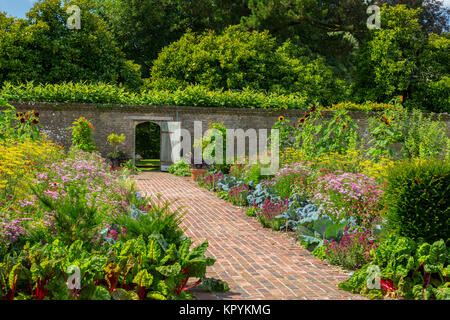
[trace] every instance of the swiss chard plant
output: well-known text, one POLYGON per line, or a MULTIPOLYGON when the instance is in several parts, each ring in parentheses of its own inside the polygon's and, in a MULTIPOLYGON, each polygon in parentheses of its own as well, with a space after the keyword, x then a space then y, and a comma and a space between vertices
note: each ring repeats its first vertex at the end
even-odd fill
POLYGON ((449 281, 450 273, 450 251, 443 239, 431 243, 416 241, 410 238, 393 235, 380 244, 378 248, 371 253, 373 261, 369 264, 354 273, 352 277, 346 281, 339 284, 339 288, 352 292, 366 295, 372 298, 380 298, 384 296, 393 297, 402 297, 408 299, 435 299, 446 300, 450 299, 450 285, 449 281))
POLYGON ((98 252, 87 251, 82 241, 77 240, 68 247, 57 240, 45 246, 28 244, 18 253, 6 254, 0 264, 0 299, 56 299, 60 300, 73 299, 125 300, 150 299, 190 299, 189 290, 205 281, 205 288, 218 291, 229 289, 225 282, 205 278, 206 268, 214 264, 215 259, 204 256, 209 243, 207 241, 191 249, 192 241, 186 238, 178 247, 174 244, 169 244, 160 234, 153 234, 146 242, 142 236, 125 242, 118 241, 98 252), (190 278, 199 278, 194 284, 187 285, 190 278))

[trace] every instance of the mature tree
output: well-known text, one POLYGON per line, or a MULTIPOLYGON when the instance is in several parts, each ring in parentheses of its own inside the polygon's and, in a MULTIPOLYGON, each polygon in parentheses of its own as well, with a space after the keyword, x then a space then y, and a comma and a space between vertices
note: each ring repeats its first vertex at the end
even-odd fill
POLYGON ((449 90, 449 77, 450 67, 448 63, 450 56, 449 44, 450 40, 448 34, 440 35, 432 34, 427 38, 418 19, 421 9, 408 9, 405 5, 389 6, 384 5, 382 10, 381 19, 382 28, 373 31, 373 38, 362 47, 358 58, 355 81, 352 85, 354 89, 355 99, 360 100, 369 100, 388 101, 397 95, 403 95, 408 105, 425 109, 437 111, 450 111, 449 90))
POLYGON ((328 63, 336 67, 340 72, 341 76, 350 75, 350 71, 354 65, 353 57, 357 49, 370 39, 371 33, 366 24, 368 16, 366 11, 369 5, 374 4, 382 5, 387 2, 391 5, 395 5, 403 3, 414 9, 422 8, 418 18, 426 34, 433 32, 439 34, 443 31, 448 30, 449 16, 449 8, 444 7, 441 0, 310 0, 248 0, 248 4, 251 14, 247 17, 241 18, 246 26, 260 30, 268 30, 280 41, 291 39, 296 45, 308 47, 311 51, 326 57, 328 63))
POLYGON ((135 61, 142 66, 143 75, 147 76, 154 60, 162 48, 177 40, 189 29, 196 31, 202 31, 207 29, 222 30, 230 24, 239 23, 240 17, 248 12, 244 1, 228 0, 199 0, 195 1, 181 0, 96 0, 99 13, 107 20, 114 35, 122 47, 128 58, 135 61))
POLYGON ((413 9, 421 8, 422 10, 418 16, 419 23, 422 25, 423 29, 426 34, 434 33, 439 34, 450 31, 450 7, 445 7, 443 1, 439 0, 380 0, 377 2, 381 5, 382 4, 395 5, 402 4, 406 5, 410 8, 415 8, 413 9))
POLYGON ((27 14, 27 19, 11 19, 4 16, 0 19, 0 74, 0 81, 15 81, 20 82, 32 80, 43 83, 54 83, 64 81, 99 81, 115 83, 124 82, 135 87, 139 86, 140 78, 139 67, 126 60, 108 29, 106 23, 93 12, 93 3, 88 0, 61 1, 57 0, 39 0, 27 14), (66 11, 71 4, 80 6, 81 12, 81 29, 68 29, 66 22, 69 16, 66 11))
POLYGON ((360 0, 249 0, 249 6, 251 13, 248 18, 243 18, 243 22, 246 26, 260 30, 269 30, 280 42, 290 39, 298 46, 308 48, 312 51, 326 57, 327 61, 338 68, 344 77, 352 65, 352 56, 359 42, 364 40, 367 35, 366 21, 368 16, 366 12, 367 4, 360 0))
POLYGON ((199 84, 210 89, 232 89, 239 90, 248 87, 253 89, 285 93, 297 93, 307 97, 311 103, 318 102, 326 105, 338 101, 342 96, 343 90, 341 81, 336 80, 331 68, 327 66, 322 58, 312 58, 310 53, 286 42, 279 46, 274 37, 270 36, 268 32, 247 31, 241 26, 232 26, 219 34, 212 31, 199 35, 189 32, 184 35, 180 40, 164 48, 152 68, 152 83, 164 88, 199 84))

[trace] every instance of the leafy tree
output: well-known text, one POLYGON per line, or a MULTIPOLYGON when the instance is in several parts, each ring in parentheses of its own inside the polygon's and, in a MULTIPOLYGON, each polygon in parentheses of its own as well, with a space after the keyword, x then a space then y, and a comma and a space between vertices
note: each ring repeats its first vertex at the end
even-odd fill
POLYGON ((310 57, 307 51, 298 48, 288 41, 278 46, 275 38, 270 36, 268 32, 246 31, 242 26, 231 26, 222 33, 218 34, 212 31, 200 35, 190 32, 186 33, 180 40, 163 49, 152 69, 152 85, 172 89, 178 86, 184 87, 190 84, 199 84, 210 89, 230 89, 239 90, 248 87, 258 90, 264 90, 281 93, 296 93, 308 97, 310 103, 318 103, 327 104, 339 101, 342 96, 343 90, 342 83, 336 80, 332 71, 325 63, 322 58, 315 59, 310 57))
POLYGON ((355 81, 352 85, 356 100, 374 100, 388 102, 394 95, 403 95, 408 106, 443 112, 450 111, 448 74, 450 70, 448 62, 449 56, 449 34, 438 35, 432 34, 427 38, 419 22, 418 16, 422 10, 408 8, 404 5, 390 6, 383 5, 381 16, 381 22, 382 28, 378 30, 373 30, 373 38, 361 47, 357 60, 357 66, 355 74, 355 81))
POLYGON ((194 31, 203 31, 207 29, 222 30, 229 25, 239 23, 240 17, 248 12, 245 0, 238 1, 234 0, 199 0, 195 1, 181 0, 96 0, 98 12, 108 23, 116 39, 121 45, 128 58, 137 62, 142 68, 144 77, 148 76, 152 63, 162 48, 179 39, 188 28, 194 31))
POLYGON ((89 0, 75 0, 71 1, 51 0, 39 0, 27 14, 27 19, 17 19, 7 18, 4 13, 0 17, 0 68, 0 81, 11 81, 15 82, 34 81, 44 83, 55 83, 65 81, 79 82, 84 81, 98 81, 129 84, 135 88, 140 86, 140 74, 139 67, 126 60, 108 29, 106 24, 93 10, 93 2, 89 0), (81 29, 68 29, 66 23, 69 16, 66 12, 69 5, 78 5, 81 10, 81 29))
POLYGON ((241 19, 246 26, 260 30, 268 30, 281 41, 289 39, 296 45, 300 47, 306 47, 312 51, 325 57, 328 63, 334 66, 342 77, 346 76, 352 67, 353 52, 357 47, 359 42, 367 38, 366 21, 368 17, 366 13, 367 4, 360 0, 326 0, 322 1, 314 0, 249 0, 248 4, 252 14, 241 19))
POLYGON ((421 8, 422 10, 418 16, 419 22, 424 30, 427 34, 434 33, 440 34, 443 32, 449 32, 449 22, 450 8, 445 6, 444 5, 443 1, 439 0, 380 0, 378 4, 384 4, 393 5, 404 4, 410 8, 415 8, 413 9, 421 8))

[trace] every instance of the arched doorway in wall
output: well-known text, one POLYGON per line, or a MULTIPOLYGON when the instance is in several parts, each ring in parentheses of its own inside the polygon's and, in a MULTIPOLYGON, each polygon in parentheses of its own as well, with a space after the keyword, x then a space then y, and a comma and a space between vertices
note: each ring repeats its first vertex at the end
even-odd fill
POLYGON ((152 122, 148 121, 137 124, 135 130, 135 162, 136 166, 146 171, 160 171, 161 134, 161 128, 159 124, 152 122))

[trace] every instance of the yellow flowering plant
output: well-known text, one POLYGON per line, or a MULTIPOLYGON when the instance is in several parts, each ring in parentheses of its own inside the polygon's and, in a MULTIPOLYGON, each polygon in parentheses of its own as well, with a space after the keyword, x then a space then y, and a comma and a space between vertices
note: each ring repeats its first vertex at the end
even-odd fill
POLYGON ((289 147, 282 150, 280 152, 280 163, 283 164, 290 164, 299 162, 303 162, 305 159, 305 155, 303 151, 303 150, 297 148, 289 147))
POLYGON ((79 147, 82 151, 91 152, 97 149, 93 139, 92 134, 95 129, 91 122, 84 117, 80 116, 77 120, 73 122, 73 124, 71 128, 72 132, 72 144, 79 147))
POLYGON ((319 173, 322 169, 327 169, 331 171, 339 171, 357 173, 362 173, 375 179, 380 182, 383 182, 386 176, 386 172, 387 168, 393 165, 394 161, 386 157, 380 157, 377 162, 373 160, 365 158, 363 150, 352 148, 341 154, 337 153, 332 153, 324 154, 314 160, 311 164, 319 173))
POLYGON ((0 140, 13 139, 16 141, 23 141, 28 138, 35 140, 40 138, 40 127, 39 112, 34 110, 22 112, 16 112, 15 107, 0 99, 0 116, 0 140))
POLYGON ((42 170, 45 163, 62 157, 63 152, 61 147, 53 143, 44 136, 34 142, 31 138, 27 138, 23 141, 5 140, 0 144, 0 199, 10 199, 21 198, 28 190, 35 173, 42 170))

